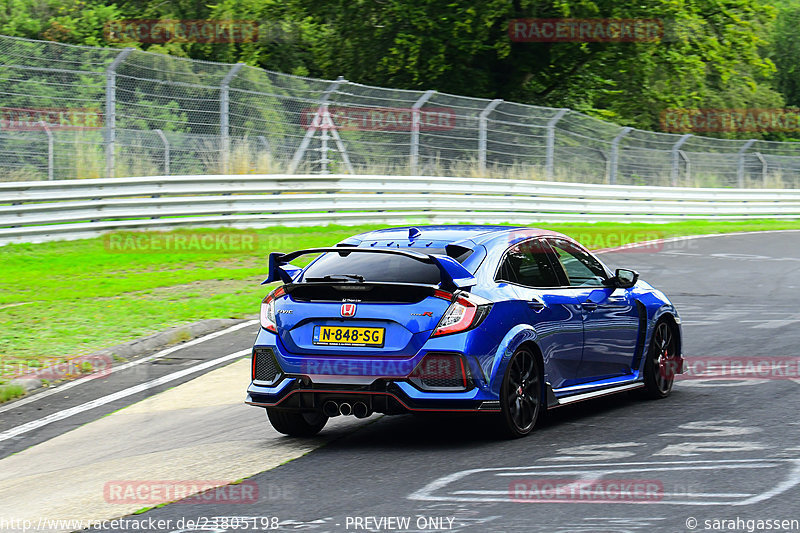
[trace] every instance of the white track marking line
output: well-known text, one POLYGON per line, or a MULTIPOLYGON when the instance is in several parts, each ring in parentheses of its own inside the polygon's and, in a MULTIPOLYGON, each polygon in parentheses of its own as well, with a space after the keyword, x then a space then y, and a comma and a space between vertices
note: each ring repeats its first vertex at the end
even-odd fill
MULTIPOLYGON (((445 492, 447 487, 474 474, 485 474, 501 477, 548 475, 583 475, 590 473, 599 476, 630 472, 643 472, 700 469, 706 470, 752 468, 774 468, 783 466, 787 463, 793 464, 792 469, 787 478, 765 492, 751 496, 744 500, 716 501, 686 500, 653 501, 646 503, 678 505, 706 505, 710 506, 727 505, 742 506, 760 502, 786 492, 800 483, 800 459, 757 459, 717 460, 692 460, 683 462, 669 461, 660 462, 600 463, 588 465, 565 465, 566 468, 555 469, 551 466, 498 467, 471 469, 453 473, 437 479, 409 495, 406 499, 431 501, 486 502, 508 501, 508 490, 497 491, 469 489, 465 492, 488 492, 484 495, 478 494, 471 496, 455 496, 459 491, 445 492), (586 466, 605 467, 599 471, 586 470, 586 466), (618 468, 622 466, 639 466, 643 468, 618 468)), ((714 498, 721 497, 721 492, 710 493, 714 498)), ((680 496, 687 495, 675 493, 680 496)))
POLYGON ((16 307, 25 305, 29 305, 33 303, 34 302, 19 302, 21 303, 16 303, 8 304, 0 306, 0 309, 4 309, 16 307))
POLYGON ((191 374, 207 369, 224 362, 242 357, 251 353, 251 348, 243 350, 214 359, 155 379, 148 382, 133 386, 71 408, 66 409, 10 429, 0 433, 0 442, 13 438, 19 435, 89 410, 161 385, 191 374))
MULTIPOLYGON (((112 366, 108 372, 109 374, 125 370, 143 363, 166 356, 179 350, 199 344, 252 325, 258 323, 258 320, 250 320, 224 329, 160 351, 152 355, 117 366, 112 366)), ((97 378, 89 376, 71 381, 64 384, 21 399, 0 407, 0 413, 13 409, 51 395, 56 394, 97 378)))
MULTIPOLYGON (((719 498, 732 497, 738 497, 745 498, 755 496, 751 493, 687 493, 677 492, 673 493, 663 492, 658 494, 663 497, 669 497, 673 496, 682 497, 694 497, 698 496, 705 497, 715 497, 719 498)), ((504 490, 462 490, 454 491, 450 494, 461 495, 495 496, 500 496, 509 495, 509 489, 504 490)))

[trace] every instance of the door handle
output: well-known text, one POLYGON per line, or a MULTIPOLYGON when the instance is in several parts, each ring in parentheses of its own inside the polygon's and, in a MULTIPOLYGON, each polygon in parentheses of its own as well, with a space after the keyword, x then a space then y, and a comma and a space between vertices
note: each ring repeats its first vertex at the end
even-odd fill
POLYGON ((539 311, 543 310, 546 306, 544 303, 538 300, 530 300, 528 303, 529 307, 535 311, 539 311))
POLYGON ((581 304, 582 308, 588 311, 591 311, 597 309, 598 305, 599 304, 592 302, 588 301, 581 304))

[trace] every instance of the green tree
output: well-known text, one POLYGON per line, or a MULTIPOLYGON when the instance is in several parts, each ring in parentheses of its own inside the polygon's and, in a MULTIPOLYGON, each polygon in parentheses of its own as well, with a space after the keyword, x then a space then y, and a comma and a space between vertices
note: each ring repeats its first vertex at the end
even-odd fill
POLYGON ((784 96, 788 105, 800 107, 800 47, 800 2, 792 2, 780 7, 775 25, 772 29, 768 51, 777 68, 777 74, 775 80, 775 86, 784 96))
POLYGON ((800 68, 796 64, 800 49, 800 3, 796 0, 784 0, 777 10, 762 0, 488 0, 468 3, 439 0, 219 0, 212 4, 193 0, 162 2, 137 0, 0 0, 0 33, 77 44, 125 46, 197 59, 244 63, 275 71, 332 79, 340 75, 354 82, 403 89, 433 89, 446 93, 508 100, 544 106, 567 107, 626 125, 657 130, 661 111, 668 108, 700 108, 781 107, 785 101, 800 106, 800 68), (641 18, 662 20, 668 32, 659 42, 578 42, 538 43, 513 42, 508 34, 508 21, 518 18, 641 18), (157 44, 106 42, 102 30, 110 20, 137 19, 189 19, 250 20, 260 27, 258 41, 231 44, 170 42, 157 44))
POLYGON ((775 65, 760 55, 759 48, 765 44, 766 29, 775 11, 758 0, 704 0, 688 3, 669 0, 623 1, 602 0, 578 2, 519 0, 512 2, 496 0, 468 5, 442 0, 334 0, 322 3, 311 0, 295 0, 298 16, 307 17, 314 32, 313 48, 320 75, 331 77, 341 74, 352 81, 405 88, 434 89, 451 93, 519 101, 539 105, 569 107, 641 128, 657 128, 659 112, 667 107, 731 107, 781 103, 781 96, 768 86, 775 65), (509 20, 519 18, 658 18, 668 27, 667 37, 659 42, 577 43, 534 43, 512 42, 507 32, 509 20))

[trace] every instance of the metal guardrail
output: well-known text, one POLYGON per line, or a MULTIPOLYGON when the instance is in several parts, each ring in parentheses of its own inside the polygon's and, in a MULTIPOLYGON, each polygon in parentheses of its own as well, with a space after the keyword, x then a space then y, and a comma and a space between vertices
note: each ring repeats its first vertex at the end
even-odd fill
POLYGON ((115 230, 168 229, 179 227, 254 227, 340 224, 505 223, 525 224, 574 221, 640 221, 659 222, 692 219, 800 218, 800 190, 692 188, 608 185, 448 177, 337 175, 267 175, 167 176, 132 178, 0 183, 0 244, 84 238, 115 230))

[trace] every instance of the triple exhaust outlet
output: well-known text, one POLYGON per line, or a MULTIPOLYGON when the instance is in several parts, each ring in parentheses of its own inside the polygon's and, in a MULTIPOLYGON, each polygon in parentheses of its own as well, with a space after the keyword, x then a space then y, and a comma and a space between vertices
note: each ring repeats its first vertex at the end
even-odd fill
POLYGON ((334 401, 330 400, 323 405, 323 413, 329 417, 334 417, 340 415, 348 416, 353 415, 357 418, 365 418, 370 416, 371 412, 367 405, 362 402, 356 402, 352 404, 344 402, 338 404, 334 401))

